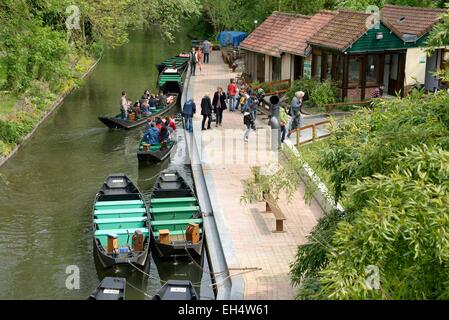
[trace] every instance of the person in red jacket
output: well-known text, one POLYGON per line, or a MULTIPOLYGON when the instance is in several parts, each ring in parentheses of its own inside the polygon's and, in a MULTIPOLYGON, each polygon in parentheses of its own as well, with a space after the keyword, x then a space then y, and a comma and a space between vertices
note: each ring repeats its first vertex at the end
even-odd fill
POLYGON ((172 128, 174 132, 175 130, 176 132, 176 122, 170 117, 166 117, 165 120, 166 123, 168 123, 168 127, 172 128))
POLYGON ((227 92, 229 100, 229 108, 230 112, 235 112, 235 111, 237 104, 237 93, 238 89, 236 83, 235 84, 235 79, 231 79, 227 89, 227 92))

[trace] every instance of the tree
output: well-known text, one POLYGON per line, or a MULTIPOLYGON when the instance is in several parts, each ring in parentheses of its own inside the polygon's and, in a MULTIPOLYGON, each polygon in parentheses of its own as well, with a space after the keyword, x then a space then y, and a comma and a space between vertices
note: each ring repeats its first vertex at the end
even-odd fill
MULTIPOLYGON (((426 45, 427 45, 427 50, 428 54, 432 54, 436 49, 440 48, 449 44, 449 4, 446 4, 447 11, 442 15, 440 20, 429 33, 426 45)), ((445 82, 449 82, 449 68, 445 68, 438 72, 438 76, 445 82)))
POLYGON ((331 251, 327 254, 329 260, 327 265, 321 272, 321 290, 317 297, 336 299, 449 299, 449 215, 447 211, 449 203, 449 152, 438 147, 429 147, 422 145, 398 153, 393 163, 395 169, 388 175, 377 174, 358 182, 350 191, 353 204, 357 207, 364 203, 351 223, 344 221, 340 222, 333 238, 331 251), (378 279, 370 279, 369 273, 375 270, 378 279), (371 285, 374 280, 378 281, 379 287, 371 285))
POLYGON ((410 97, 381 102, 373 112, 361 112, 332 129, 327 148, 322 151, 322 167, 331 172, 334 189, 346 211, 329 213, 319 221, 309 237, 309 243, 299 247, 297 257, 291 268, 293 282, 300 286, 299 297, 303 299, 326 298, 344 299, 431 298, 446 298, 447 262, 442 257, 449 248, 445 233, 449 232, 447 209, 449 198, 447 179, 449 172, 447 161, 449 154, 449 117, 446 110, 449 100, 449 94, 442 92, 428 97, 415 91, 410 97), (379 270, 381 290, 370 290, 366 281, 370 265, 379 270))

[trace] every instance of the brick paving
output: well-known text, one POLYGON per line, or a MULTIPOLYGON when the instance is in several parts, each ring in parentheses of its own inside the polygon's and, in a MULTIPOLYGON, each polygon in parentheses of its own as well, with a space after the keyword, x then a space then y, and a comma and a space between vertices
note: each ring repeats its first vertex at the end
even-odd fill
MULTIPOLYGON (((307 235, 315 225, 322 213, 321 207, 314 201, 308 206, 303 199, 304 189, 300 185, 292 203, 288 204, 284 197, 281 197, 280 207, 287 218, 284 224, 285 233, 272 233, 275 228, 275 220, 272 214, 264 213, 265 207, 264 203, 244 205, 240 203, 240 198, 243 193, 243 187, 241 180, 250 176, 250 167, 255 164, 270 161, 269 138, 270 132, 267 128, 267 121, 258 116, 257 133, 251 132, 250 143, 244 144, 243 139, 244 126, 241 113, 225 111, 223 117, 223 126, 216 128, 214 123, 211 130, 203 131, 203 169, 210 193, 211 201, 216 204, 214 213, 224 222, 225 233, 229 238, 237 263, 229 267, 235 268, 258 267, 263 269, 243 275, 245 283, 244 299, 294 299, 297 290, 290 285, 289 266, 294 259, 298 245, 304 243, 307 235)), ((198 107, 193 126, 198 130, 201 124, 200 103, 205 92, 210 92, 212 97, 218 85, 226 89, 229 79, 236 76, 223 62, 220 53, 213 51, 210 64, 203 65, 202 73, 197 67, 197 73, 190 81, 190 92, 198 107)))

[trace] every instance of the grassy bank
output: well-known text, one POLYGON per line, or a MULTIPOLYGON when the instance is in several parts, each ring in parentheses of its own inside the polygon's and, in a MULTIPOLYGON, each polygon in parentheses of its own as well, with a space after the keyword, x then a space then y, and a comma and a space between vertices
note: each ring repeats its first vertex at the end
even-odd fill
POLYGON ((316 174, 326 186, 328 190, 332 190, 330 187, 332 186, 330 178, 330 172, 324 169, 320 166, 320 162, 322 158, 322 151, 329 147, 326 138, 321 140, 317 140, 314 142, 299 146, 298 149, 300 153, 303 158, 315 172, 316 174))
MULTIPOLYGON (((97 61, 93 58, 84 55, 79 57, 73 57, 72 70, 71 75, 57 86, 50 86, 48 82, 42 81, 34 80, 29 89, 19 94, 15 94, 5 91, 0 92, 0 97, 1 101, 0 108, 0 158, 8 156, 16 146, 22 142, 25 136, 31 132, 45 115, 46 115, 57 100, 71 90, 81 85, 83 76, 93 65, 97 61)), ((6 74, 0 58, 0 85, 4 83, 6 74)))

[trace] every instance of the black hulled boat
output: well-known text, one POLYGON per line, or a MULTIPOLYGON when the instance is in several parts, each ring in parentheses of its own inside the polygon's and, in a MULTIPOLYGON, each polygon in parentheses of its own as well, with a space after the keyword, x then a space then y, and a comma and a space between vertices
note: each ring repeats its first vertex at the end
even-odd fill
POLYGON ((112 129, 131 129, 143 125, 147 123, 148 118, 161 117, 175 114, 177 111, 179 93, 169 93, 165 95, 167 100, 167 104, 162 106, 158 107, 155 111, 148 115, 132 121, 128 119, 124 120, 121 118, 121 114, 116 115, 115 117, 103 116, 98 117, 99 120, 108 127, 112 129))
POLYGON ((190 280, 170 280, 165 283, 160 290, 153 296, 152 300, 198 300, 196 292, 190 280))
POLYGON ((148 224, 148 211, 143 196, 135 184, 124 174, 110 174, 103 184, 94 201, 93 215, 94 249, 101 263, 105 268, 117 265, 122 265, 131 263, 137 266, 144 266, 147 260, 150 242, 150 232, 148 224))
POLYGON ((202 214, 197 199, 193 190, 185 181, 176 170, 163 170, 157 179, 150 198, 150 206, 149 210, 152 241, 160 257, 167 258, 178 256, 189 256, 195 259, 201 257, 202 251, 204 234, 202 214))
POLYGON ((101 282, 98 287, 94 290, 87 300, 125 300, 126 282, 126 278, 109 277, 105 277, 101 282))

